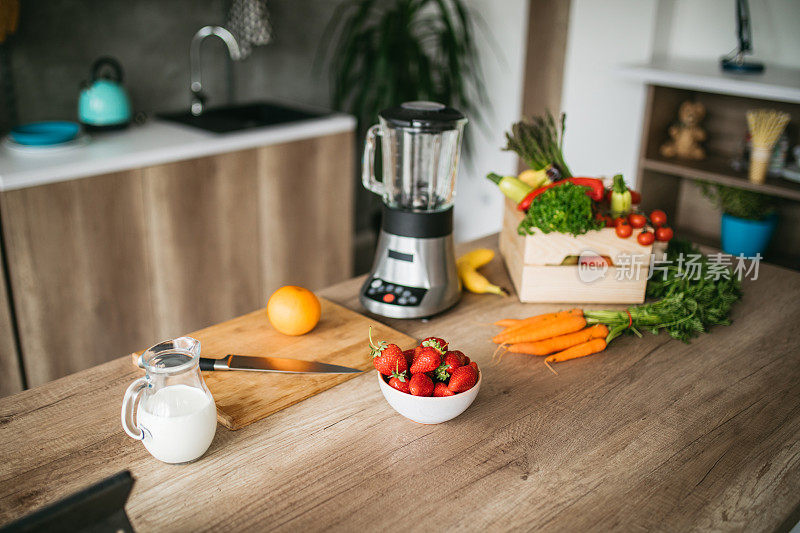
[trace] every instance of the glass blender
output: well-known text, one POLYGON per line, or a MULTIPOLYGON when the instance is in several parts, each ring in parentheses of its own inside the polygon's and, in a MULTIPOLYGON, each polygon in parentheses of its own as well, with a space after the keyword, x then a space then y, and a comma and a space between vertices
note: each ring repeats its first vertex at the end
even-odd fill
POLYGON ((459 300, 461 292, 456 269, 453 238, 453 205, 456 176, 464 127, 468 121, 463 113, 435 102, 420 101, 407 103, 379 112, 379 123, 367 131, 363 162, 362 181, 365 187, 383 198, 383 219, 375 258, 371 272, 361 290, 361 302, 371 313, 394 318, 416 318, 434 315, 454 305, 459 300), (383 177, 380 181, 376 179, 374 164, 377 137, 381 139, 383 177))

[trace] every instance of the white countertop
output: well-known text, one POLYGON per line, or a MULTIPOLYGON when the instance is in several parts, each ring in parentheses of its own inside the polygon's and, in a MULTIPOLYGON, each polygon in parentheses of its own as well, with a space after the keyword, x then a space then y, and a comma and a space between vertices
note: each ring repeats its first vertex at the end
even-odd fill
POLYGON ((634 65, 622 67, 618 70, 624 77, 653 85, 680 88, 699 91, 795 103, 800 103, 800 70, 767 64, 765 69, 761 74, 731 73, 722 70, 718 61, 709 61, 678 59, 662 59, 643 65, 634 65))
POLYGON ((67 149, 58 149, 52 152, 20 153, 11 149, 3 143, 0 147, 0 191, 4 191, 143 167, 310 138, 354 130, 356 126, 355 117, 343 114, 335 114, 330 116, 293 123, 222 134, 211 133, 200 129, 153 118, 143 125, 132 125, 125 130, 102 133, 93 133, 77 146, 67 149))

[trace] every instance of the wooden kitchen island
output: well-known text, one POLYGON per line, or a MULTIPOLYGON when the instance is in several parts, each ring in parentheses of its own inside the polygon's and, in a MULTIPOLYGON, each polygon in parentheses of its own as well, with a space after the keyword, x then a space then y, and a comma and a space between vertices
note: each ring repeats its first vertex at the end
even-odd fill
MULTIPOLYGON (((387 321, 395 328, 418 338, 436 334, 480 363, 485 378, 476 402, 460 417, 441 425, 418 425, 398 415, 383 399, 372 371, 233 433, 220 425, 209 452, 194 464, 177 466, 160 463, 121 430, 119 414, 123 391, 139 374, 127 356, 0 400, 0 525, 127 467, 137 480, 126 510, 138 531, 257 530, 506 530, 511 529, 586 530, 788 530, 800 519, 800 273, 762 264, 758 281, 744 281, 744 299, 733 309, 733 323, 684 345, 663 335, 619 338, 603 354, 558 365, 558 377, 548 371, 539 357, 507 355, 499 365, 491 365, 493 321, 502 317, 524 316, 565 306, 520 304, 516 298, 466 294, 457 308, 430 321, 387 321)), ((328 298, 357 311, 360 277, 320 291, 328 298)), ((510 286, 503 264, 498 258, 488 268, 489 277, 510 286)), ((471 245, 496 245, 496 236, 471 245)))

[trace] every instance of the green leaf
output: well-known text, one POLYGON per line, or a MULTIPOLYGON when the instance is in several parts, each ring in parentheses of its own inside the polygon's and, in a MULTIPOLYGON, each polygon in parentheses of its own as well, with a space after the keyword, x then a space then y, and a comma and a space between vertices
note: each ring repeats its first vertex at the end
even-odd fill
POLYGON ((335 108, 355 114, 362 132, 376 120, 379 111, 407 100, 431 99, 460 109, 479 124, 483 122, 481 109, 488 101, 478 62, 478 54, 474 42, 472 17, 462 0, 352 0, 337 8, 323 36, 315 65, 322 66, 327 57, 331 75, 332 103, 335 108))
POLYGON ((586 194, 586 188, 566 181, 545 191, 535 198, 528 210, 525 217, 519 224, 518 233, 525 235, 535 233, 535 228, 544 233, 557 232, 578 235, 603 227, 604 223, 595 219, 592 208, 592 201, 586 194))
POLYGON ((701 181, 697 181, 702 193, 726 214, 740 218, 751 220, 762 220, 774 212, 776 207, 776 200, 768 195, 743 189, 701 181))
POLYGON ((448 364, 441 364, 435 371, 435 377, 440 381, 447 381, 451 375, 447 371, 448 364))

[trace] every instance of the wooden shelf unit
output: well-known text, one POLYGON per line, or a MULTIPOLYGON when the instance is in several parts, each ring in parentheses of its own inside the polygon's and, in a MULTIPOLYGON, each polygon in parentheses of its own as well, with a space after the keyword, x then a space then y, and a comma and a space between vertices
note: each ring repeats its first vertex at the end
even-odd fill
POLYGON ((716 248, 720 248, 720 211, 702 195, 695 181, 700 180, 764 193, 779 199, 779 225, 765 255, 766 260, 791 268, 800 269, 800 232, 794 231, 800 223, 800 184, 778 177, 768 177, 764 185, 756 185, 747 180, 747 171, 735 171, 730 162, 739 155, 747 130, 745 114, 748 109, 771 108, 788 112, 791 117, 788 132, 791 147, 798 143, 797 127, 800 123, 800 103, 772 101, 728 94, 718 94, 679 87, 669 87, 650 84, 648 88, 637 184, 643 196, 642 209, 649 210, 657 208, 665 209, 677 234, 716 248), (667 130, 676 120, 679 106, 686 100, 699 101, 705 105, 707 113, 701 125, 708 132, 708 140, 703 145, 708 155, 704 161, 694 161, 662 158, 658 149, 668 138, 667 130))
POLYGON ((745 189, 795 201, 800 201, 800 183, 777 177, 768 176, 766 182, 761 185, 750 182, 746 171, 736 171, 731 167, 730 159, 718 156, 712 156, 702 161, 685 161, 667 160, 662 158, 652 159, 642 159, 641 164, 644 169, 665 173, 692 180, 700 180, 745 189))

